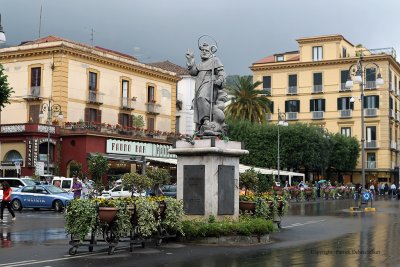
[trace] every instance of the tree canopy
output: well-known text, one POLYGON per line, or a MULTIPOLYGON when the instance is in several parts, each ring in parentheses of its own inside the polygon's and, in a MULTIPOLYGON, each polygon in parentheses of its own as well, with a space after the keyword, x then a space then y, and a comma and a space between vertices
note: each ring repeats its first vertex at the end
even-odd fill
POLYGON ((3 72, 5 71, 3 66, 0 63, 0 112, 2 111, 6 104, 10 104, 9 99, 11 95, 14 91, 12 89, 9 85, 8 80, 8 76, 3 72))
POLYGON ((227 91, 230 99, 230 102, 225 109, 225 113, 227 118, 233 120, 238 120, 242 121, 246 120, 251 122, 260 124, 266 122, 266 114, 270 112, 270 107, 271 103, 266 95, 260 94, 260 90, 256 89, 262 82, 258 81, 253 83, 252 76, 234 76, 233 80, 231 85, 227 87, 227 91))

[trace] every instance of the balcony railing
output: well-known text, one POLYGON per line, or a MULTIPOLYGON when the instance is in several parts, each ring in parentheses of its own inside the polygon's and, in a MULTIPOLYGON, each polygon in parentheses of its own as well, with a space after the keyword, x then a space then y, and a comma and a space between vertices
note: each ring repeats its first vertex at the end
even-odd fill
POLYGON ((260 93, 264 95, 266 95, 270 96, 271 94, 271 88, 263 88, 260 93))
POLYGON ((103 95, 100 93, 96 91, 89 90, 88 97, 88 102, 91 103, 98 104, 102 104, 103 102, 103 95))
POLYGON ((377 148, 377 141, 375 140, 369 140, 371 141, 366 141, 365 145, 367 149, 368 148, 377 148))
POLYGON ((346 83, 341 83, 339 87, 339 91, 351 91, 351 88, 346 88, 345 84, 346 86, 346 83))
POLYGON ((266 119, 267 121, 271 121, 272 119, 272 114, 270 113, 266 113, 266 119))
POLYGON ((376 161, 367 161, 367 165, 366 168, 369 169, 376 169, 377 163, 376 165, 376 161))
POLYGON ((289 120, 297 120, 298 118, 298 112, 286 112, 286 119, 289 120))
POLYGON ((400 112, 397 112, 396 115, 395 119, 398 123, 400 120, 400 112))
POLYGON ((122 97, 121 100, 121 108, 123 109, 127 109, 131 110, 135 109, 135 102, 136 98, 132 98, 122 97))
POLYGON ((313 85, 312 89, 312 93, 322 93, 323 91, 323 85, 313 85))
POLYGON ((342 118, 351 118, 352 116, 352 110, 350 109, 346 109, 342 110, 339 110, 339 117, 342 118))
POLYGON ((376 81, 366 81, 365 86, 364 90, 365 89, 369 90, 373 89, 376 89, 376 81))
POLYGON ((390 117, 394 119, 396 115, 395 110, 391 109, 390 112, 390 117))
POLYGON ((323 119, 324 117, 324 111, 313 111, 312 114, 312 119, 323 119))
POLYGON ((389 82, 389 90, 392 92, 396 91, 395 90, 395 85, 391 82, 389 82))
POLYGON ((396 150, 397 150, 397 143, 396 142, 392 140, 390 144, 391 149, 396 150))
POLYGON ((378 115, 378 109, 376 108, 366 108, 365 107, 364 112, 365 117, 374 117, 378 115))
POLYGON ((26 97, 22 97, 26 100, 35 100, 40 98, 40 86, 31 86, 29 90, 28 94, 26 97))
POLYGON ((298 92, 297 86, 289 86, 288 89, 288 94, 297 94, 298 93, 297 90, 298 92))
POLYGON ((158 104, 154 102, 148 102, 150 103, 146 103, 147 107, 147 112, 153 114, 159 114, 159 110, 161 106, 161 105, 158 104))

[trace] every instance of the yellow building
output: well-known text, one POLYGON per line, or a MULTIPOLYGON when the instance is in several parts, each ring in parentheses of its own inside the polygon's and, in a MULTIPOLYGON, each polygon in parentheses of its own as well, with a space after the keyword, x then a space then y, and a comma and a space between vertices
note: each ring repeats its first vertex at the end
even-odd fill
MULTIPOLYGON (((277 120, 278 109, 285 114, 288 122, 304 122, 320 126, 332 132, 338 132, 361 140, 361 105, 360 101, 361 91, 359 85, 355 85, 350 89, 346 88, 345 84, 349 75, 349 67, 356 62, 360 55, 363 55, 365 70, 364 97, 365 133, 365 159, 366 181, 377 180, 381 182, 393 180, 395 167, 399 165, 399 153, 400 87, 400 65, 396 60, 396 55, 393 48, 379 49, 367 49, 361 45, 353 45, 341 35, 327 35, 297 39, 300 50, 270 55, 252 64, 251 69, 253 73, 254 81, 263 81, 262 89, 270 92, 273 103, 273 111, 269 119, 275 124, 277 120), (379 70, 384 82, 383 86, 376 86, 379 70), (376 63, 379 68, 371 63, 376 63)), ((361 183, 361 156, 356 169, 344 177, 346 182, 361 183)))
POLYGON ((143 115, 146 128, 155 130, 171 132, 175 132, 176 94, 176 84, 180 79, 175 73, 141 63, 131 56, 99 47, 94 47, 74 42, 53 36, 49 36, 30 42, 24 43, 18 46, 0 49, 0 61, 3 65, 8 76, 8 81, 15 92, 12 96, 12 103, 2 111, 2 124, 31 122, 38 123, 44 123, 47 117, 39 119, 40 105, 51 98, 53 103, 61 106, 65 122, 75 122, 82 121, 124 125, 129 126, 131 119, 131 115, 143 115))

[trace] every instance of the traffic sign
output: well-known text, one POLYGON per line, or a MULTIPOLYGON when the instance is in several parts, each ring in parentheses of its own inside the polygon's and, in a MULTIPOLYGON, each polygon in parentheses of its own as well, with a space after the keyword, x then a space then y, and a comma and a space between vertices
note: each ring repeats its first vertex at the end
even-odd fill
POLYGON ((35 165, 35 174, 41 176, 45 175, 44 174, 44 166, 45 166, 44 162, 37 161, 35 165))
POLYGON ((364 192, 363 195, 363 197, 365 201, 369 201, 371 197, 371 193, 369 192, 364 192))

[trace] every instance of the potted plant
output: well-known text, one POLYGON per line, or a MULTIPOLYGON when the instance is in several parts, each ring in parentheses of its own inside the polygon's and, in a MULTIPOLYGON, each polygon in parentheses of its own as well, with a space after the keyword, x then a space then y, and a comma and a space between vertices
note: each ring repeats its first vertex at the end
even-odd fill
POLYGON ((129 188, 132 193, 132 197, 135 192, 139 193, 143 192, 147 190, 151 187, 152 183, 152 182, 148 176, 135 173, 127 173, 122 176, 122 185, 127 188, 129 188))
POLYGON ((89 233, 94 232, 98 223, 97 210, 96 203, 88 199, 77 199, 72 201, 66 210, 65 219, 65 228, 67 233, 71 234, 73 238, 76 237, 82 242, 89 233))
MULTIPOLYGON (((252 168, 248 170, 247 170, 243 173, 239 173, 239 185, 242 190, 244 190, 244 194, 246 197, 249 193, 252 194, 257 191, 258 177, 257 172, 252 168)), ((239 208, 240 210, 245 212, 246 211, 252 212, 254 214, 256 208, 256 204, 253 198, 251 201, 250 199, 246 201, 243 197, 242 199, 239 199, 239 208)))

